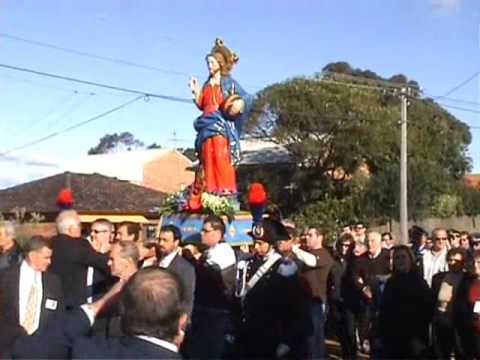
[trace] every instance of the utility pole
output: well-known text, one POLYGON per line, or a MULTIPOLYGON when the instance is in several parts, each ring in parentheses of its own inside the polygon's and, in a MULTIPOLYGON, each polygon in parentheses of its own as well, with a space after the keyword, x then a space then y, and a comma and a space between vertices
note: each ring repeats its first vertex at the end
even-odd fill
POLYGON ((400 90, 401 104, 401 119, 400 123, 401 127, 400 167, 400 244, 408 244, 408 206, 407 199, 408 199, 407 188, 407 107, 411 89, 420 90, 415 86, 411 86, 407 84, 401 84, 375 79, 370 79, 349 75, 330 72, 326 72, 320 81, 328 81, 342 85, 361 88, 374 88, 381 89, 400 90), (361 84, 357 83, 361 80, 361 84))
POLYGON ((402 244, 408 244, 408 214, 407 191, 407 116, 408 88, 401 88, 401 133, 400 176, 400 231, 401 235, 400 242, 402 244))

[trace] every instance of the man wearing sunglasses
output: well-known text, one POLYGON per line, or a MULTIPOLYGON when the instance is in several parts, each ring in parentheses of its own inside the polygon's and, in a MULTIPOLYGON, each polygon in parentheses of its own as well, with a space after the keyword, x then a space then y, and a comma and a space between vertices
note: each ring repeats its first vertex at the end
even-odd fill
POLYGON ((236 257, 233 248, 225 241, 226 227, 221 217, 210 215, 204 219, 201 231, 201 242, 206 248, 199 260, 195 262, 195 294, 190 332, 185 341, 185 353, 187 358, 192 357, 203 359, 215 359, 224 358, 228 352, 232 337, 231 332, 233 324, 233 300, 235 281, 235 271, 236 257))
MULTIPOLYGON (((110 256, 111 249, 114 241, 115 241, 115 227, 108 219, 102 218, 98 218, 92 224, 90 230, 90 235, 87 239, 92 247, 96 252, 110 256)), ((104 295, 113 285, 118 279, 111 276, 109 271, 107 271, 96 269, 92 266, 89 266, 87 270, 86 284, 87 288, 87 303, 92 303, 104 295)), ((92 330, 93 334, 102 335, 106 336, 108 332, 108 316, 104 313, 97 320, 94 324, 92 330)))
POLYGON ((443 228, 435 228, 432 233, 433 245, 432 249, 424 252, 423 259, 423 272, 424 278, 431 287, 432 283, 432 279, 434 275, 438 273, 443 271, 447 271, 448 268, 447 263, 447 248, 448 240, 447 231, 443 228))
POLYGON ((104 254, 109 252, 115 237, 114 226, 109 220, 105 219, 98 219, 92 223, 91 227, 90 238, 90 242, 92 246, 96 251, 104 254))

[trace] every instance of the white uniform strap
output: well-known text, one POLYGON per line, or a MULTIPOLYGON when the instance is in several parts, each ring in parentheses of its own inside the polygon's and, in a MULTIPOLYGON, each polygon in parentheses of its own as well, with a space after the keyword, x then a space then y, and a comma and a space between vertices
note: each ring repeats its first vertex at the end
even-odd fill
POLYGON ((277 253, 274 253, 266 260, 264 264, 262 264, 252 277, 247 283, 245 291, 243 296, 245 296, 256 284, 265 274, 274 264, 276 262, 280 259, 281 259, 281 255, 277 253))

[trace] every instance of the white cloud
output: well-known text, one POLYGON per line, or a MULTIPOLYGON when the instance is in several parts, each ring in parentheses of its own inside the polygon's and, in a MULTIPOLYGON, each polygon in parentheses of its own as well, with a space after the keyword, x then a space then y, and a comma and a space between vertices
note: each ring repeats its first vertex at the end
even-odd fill
POLYGON ((429 0, 432 8, 434 12, 443 13, 453 13, 459 10, 462 4, 463 0, 429 0))
POLYGON ((61 172, 61 168, 56 161, 51 161, 40 155, 34 156, 0 156, 0 189, 5 188, 55 174, 61 172))

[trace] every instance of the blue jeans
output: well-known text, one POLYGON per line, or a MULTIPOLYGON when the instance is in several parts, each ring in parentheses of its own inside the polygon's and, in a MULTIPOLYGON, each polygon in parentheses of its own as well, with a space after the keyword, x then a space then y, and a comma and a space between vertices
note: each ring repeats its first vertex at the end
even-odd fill
POLYGON ((327 359, 327 354, 325 340, 325 325, 327 317, 328 309, 327 305, 317 301, 311 301, 311 318, 313 326, 313 334, 309 338, 309 352, 312 359, 327 359))

